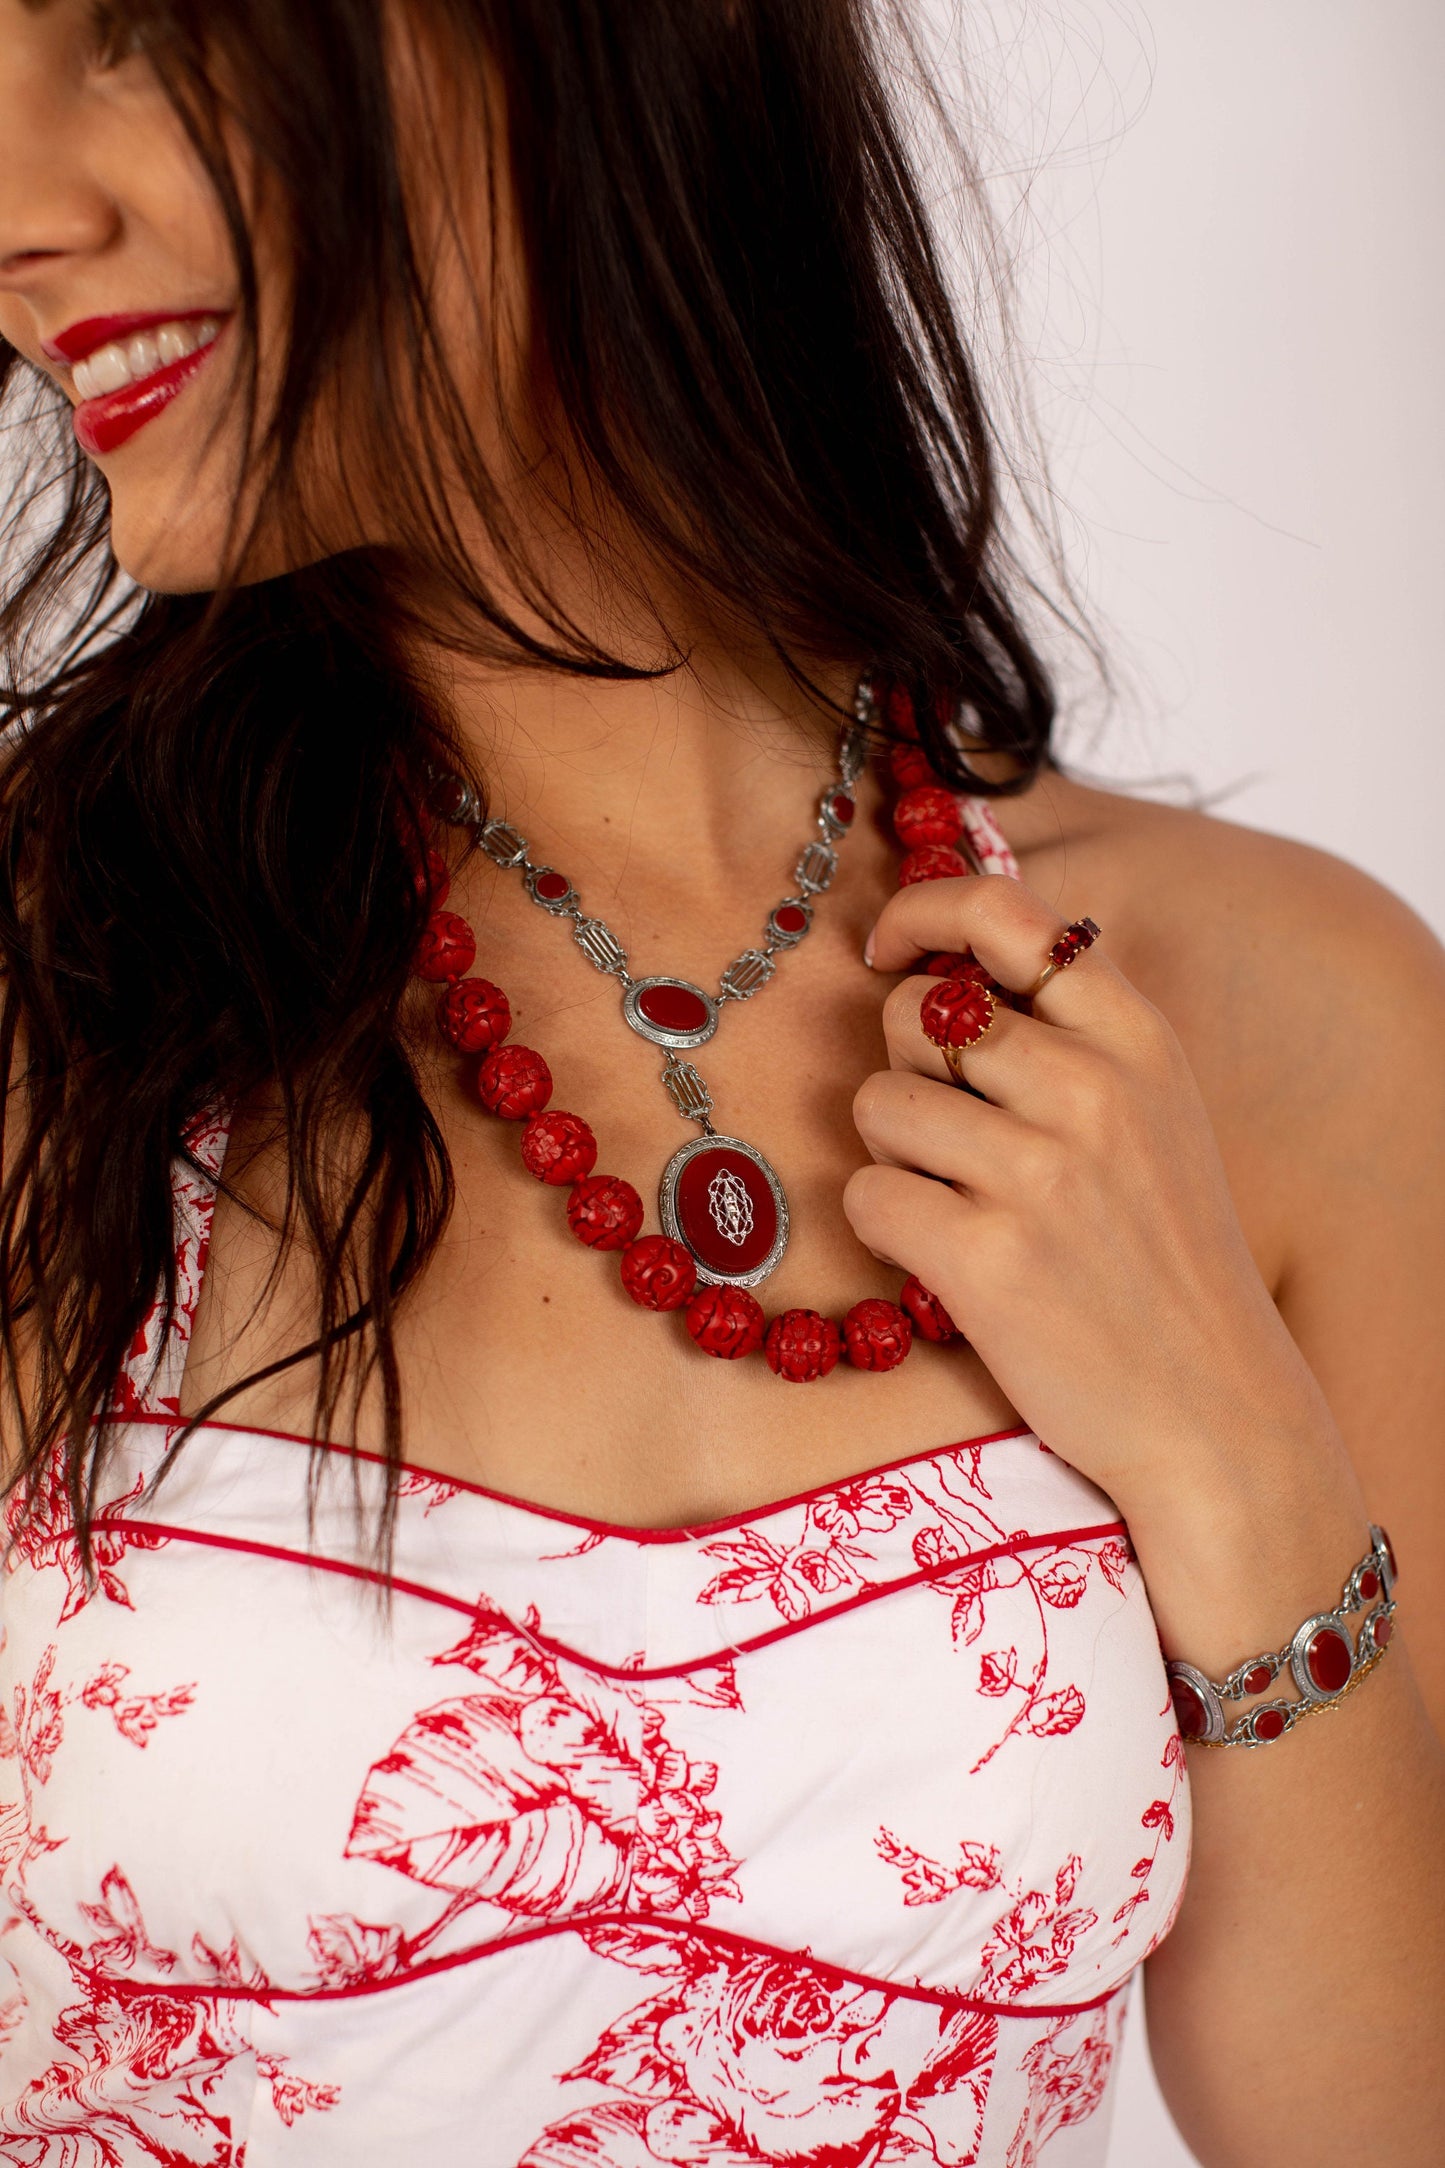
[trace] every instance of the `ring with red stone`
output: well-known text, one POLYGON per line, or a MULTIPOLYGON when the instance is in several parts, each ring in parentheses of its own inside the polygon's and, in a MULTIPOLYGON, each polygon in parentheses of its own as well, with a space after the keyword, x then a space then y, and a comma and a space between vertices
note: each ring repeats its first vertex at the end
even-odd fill
POLYGON ((1032 986, 1028 989, 1026 998, 1032 1000, 1053 976, 1066 969, 1101 936, 1101 928, 1090 918, 1086 917, 1070 924, 1051 948, 1048 962, 1032 986))
POLYGON ((956 1081, 971 1090, 959 1067, 962 1055, 982 1040, 999 1014, 1001 1004, 992 987, 971 979, 939 979, 924 997, 919 1019, 926 1038, 941 1052, 956 1081))

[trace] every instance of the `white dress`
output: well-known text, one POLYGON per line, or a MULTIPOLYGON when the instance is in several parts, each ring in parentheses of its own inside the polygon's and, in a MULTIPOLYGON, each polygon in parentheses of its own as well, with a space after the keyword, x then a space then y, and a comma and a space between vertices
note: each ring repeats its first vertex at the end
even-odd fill
POLYGON ((1117 1510, 1096 1488, 1024 1431, 905 1452, 885 1467, 693 1530, 642 1531, 564 1515, 414 1468, 405 1473, 390 1583, 373 1568, 353 1506, 379 1494, 375 1459, 329 1448, 308 1534, 308 1441, 216 1422, 190 1437, 158 1489, 205 1252, 210 1193, 187 1177, 177 1193, 181 1310, 153 1378, 148 1327, 120 1388, 127 1421, 107 1477, 93 1594, 80 1577, 63 1489, 8 1551, 0 1603, 0 2161, 40 2168, 713 2168, 1099 2168, 1129 1977, 1174 1915, 1188 1860, 1187 1780, 1151 1613, 1117 1510))

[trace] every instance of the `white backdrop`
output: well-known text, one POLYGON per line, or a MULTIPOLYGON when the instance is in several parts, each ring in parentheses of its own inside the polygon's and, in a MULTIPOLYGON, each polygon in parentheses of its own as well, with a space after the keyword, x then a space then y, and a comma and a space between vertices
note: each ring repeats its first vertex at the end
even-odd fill
MULTIPOLYGON (((1381 877, 1445 932, 1445 858, 1439 843, 1445 662, 1445 305, 1445 7, 1426 0, 926 0, 957 82, 961 51, 994 129, 980 147, 1020 286, 1021 325, 1071 558, 1122 682, 1107 714, 1094 695, 1066 724, 1064 748, 1079 771, 1124 782, 1186 777, 1232 818, 1329 848, 1381 877)), ((1136 2003, 1109 2168, 1183 2168, 1191 2161, 1152 2086, 1136 2003)))

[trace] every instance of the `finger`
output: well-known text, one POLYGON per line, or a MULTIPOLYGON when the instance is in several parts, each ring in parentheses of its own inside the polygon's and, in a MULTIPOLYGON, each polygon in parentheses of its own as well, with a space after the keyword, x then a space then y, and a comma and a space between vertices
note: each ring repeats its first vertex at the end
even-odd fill
MULTIPOLYGON (((1089 1044, 1082 1036, 999 1005, 984 1036, 958 1056, 963 1079, 995 1107, 1039 1127, 1053 1128, 1103 1086, 1111 1052, 1089 1044)), ((943 1081, 956 1089, 958 1080, 941 1051, 924 1033, 919 1017, 923 1001, 940 982, 929 978, 910 978, 890 992, 882 1013, 891 1069, 943 1081)))
POLYGON ((866 1079, 855 1095, 853 1111, 860 1137, 876 1163, 913 1171, 964 1187, 972 1193, 998 1195, 1015 1181, 1017 1164, 1025 1149, 1023 1126, 1014 1115, 914 1071, 901 1068, 877 1072, 866 1079))
MULTIPOLYGON (((879 916, 866 951, 874 968, 886 972, 906 971, 920 956, 941 951, 971 952, 998 983, 1016 993, 1029 993, 1050 961, 1050 951, 1068 929, 1056 910, 1021 882, 1007 875, 973 875, 963 878, 916 883, 894 895, 879 916)), ((1127 1017, 1141 1000, 1096 944, 1080 953, 1066 969, 1055 972, 1038 996, 1038 1014, 1067 1029, 1105 1029, 1127 1017)))
POLYGON ((941 1274, 956 1280, 958 1257, 967 1240, 971 1219, 979 1209, 953 1188, 918 1173, 883 1165, 870 1165, 856 1170, 844 1188, 844 1212, 860 1241, 875 1254, 890 1261, 902 1271, 916 1273, 926 1286, 936 1289, 941 1274))

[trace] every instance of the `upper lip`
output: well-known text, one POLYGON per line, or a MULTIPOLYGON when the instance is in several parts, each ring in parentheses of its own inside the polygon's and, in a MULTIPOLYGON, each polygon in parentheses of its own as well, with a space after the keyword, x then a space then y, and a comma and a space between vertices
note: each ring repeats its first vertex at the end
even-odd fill
POLYGON ((229 312, 212 308, 175 308, 166 310, 99 316, 78 321, 42 343, 43 352, 50 360, 73 366, 103 346, 168 323, 222 318, 229 312))

